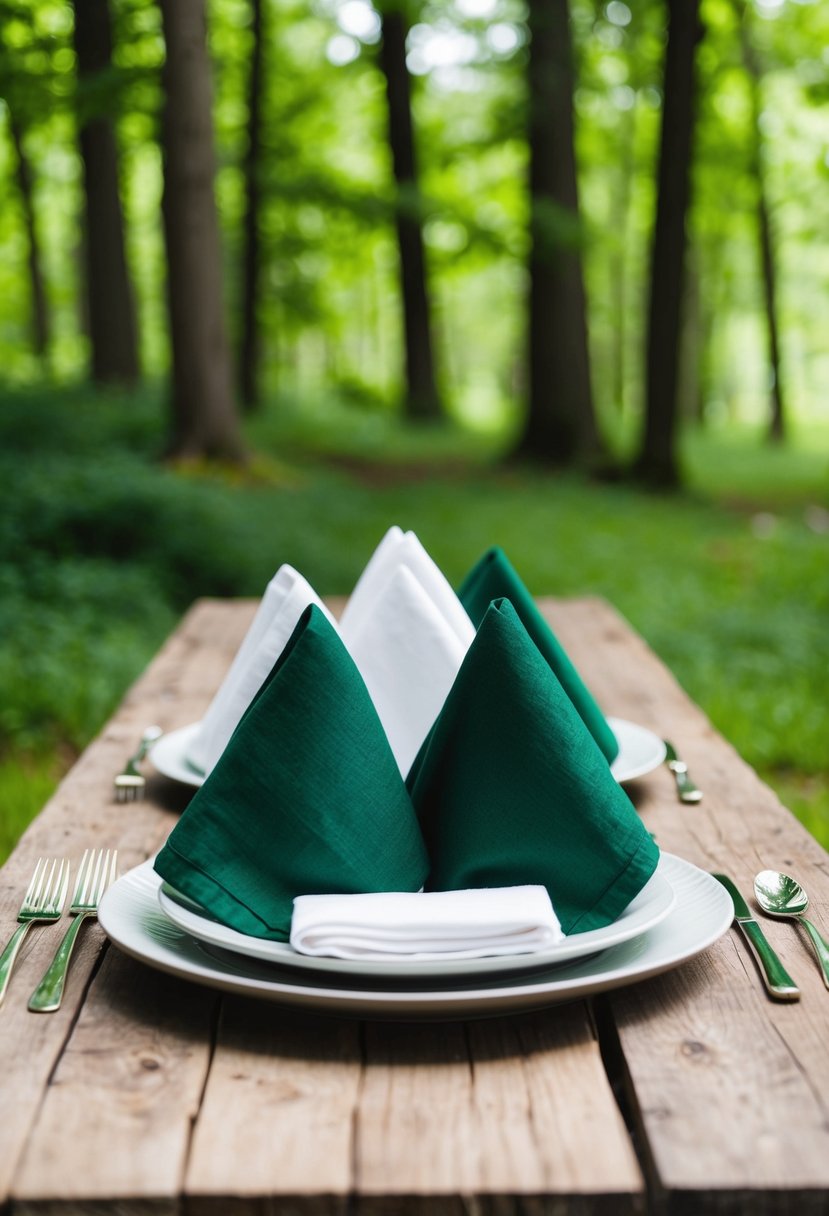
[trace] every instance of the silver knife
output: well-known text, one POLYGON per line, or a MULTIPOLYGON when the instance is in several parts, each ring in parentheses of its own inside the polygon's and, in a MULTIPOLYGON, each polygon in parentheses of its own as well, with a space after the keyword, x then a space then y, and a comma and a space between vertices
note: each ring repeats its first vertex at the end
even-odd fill
POLYGON ((679 758, 670 740, 663 740, 666 750, 666 763, 674 775, 680 801, 687 803, 697 803, 702 800, 703 794, 691 779, 686 763, 679 758))
POLYGON ((777 955, 771 947, 745 901, 732 880, 724 874, 716 873, 712 876, 721 883, 731 896, 734 907, 734 922, 742 932, 760 969, 767 991, 771 997, 778 1000, 795 1001, 800 999, 800 991, 786 971, 777 955))

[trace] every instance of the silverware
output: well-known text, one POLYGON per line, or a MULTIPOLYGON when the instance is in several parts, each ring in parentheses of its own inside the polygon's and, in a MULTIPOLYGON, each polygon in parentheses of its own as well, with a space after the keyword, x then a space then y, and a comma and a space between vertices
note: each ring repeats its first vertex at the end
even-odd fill
POLYGON ((114 780, 115 796, 116 800, 121 802, 140 799, 143 795, 146 782, 144 775, 139 771, 138 766, 143 760, 151 746, 163 733, 160 727, 154 725, 146 728, 142 736, 138 747, 134 754, 128 759, 122 772, 117 775, 114 780))
POLYGON ((21 945, 31 925, 37 921, 54 922, 60 919, 68 888, 70 868, 67 860, 47 859, 40 858, 36 864, 32 878, 24 896, 17 919, 20 923, 7 944, 0 958, 0 1004, 3 999, 21 945))
POLYGON ((116 877, 117 852, 108 850, 87 850, 83 855, 69 912, 75 917, 59 945, 52 962, 29 1000, 28 1007, 31 1011, 50 1012, 57 1010, 61 1004, 66 976, 73 949, 82 923, 89 916, 96 915, 99 901, 104 892, 116 877))
POLYGON ((702 791, 697 787, 691 778, 686 763, 679 758, 671 742, 667 740, 663 740, 666 750, 666 763, 674 775, 680 801, 687 803, 699 803, 703 797, 702 791))
POLYGON ((754 880, 755 897, 762 911, 773 917, 793 919, 803 925, 807 931, 819 965, 825 986, 829 989, 829 946, 816 927, 802 915, 808 907, 808 895, 797 881, 784 873, 771 870, 766 870, 759 873, 754 880))
POLYGON ((734 907, 734 922, 743 934, 760 969, 768 994, 776 1000, 797 1001, 800 997, 800 991, 786 971, 778 957, 768 942, 739 891, 731 879, 723 874, 716 873, 712 876, 719 881, 730 894, 734 907))

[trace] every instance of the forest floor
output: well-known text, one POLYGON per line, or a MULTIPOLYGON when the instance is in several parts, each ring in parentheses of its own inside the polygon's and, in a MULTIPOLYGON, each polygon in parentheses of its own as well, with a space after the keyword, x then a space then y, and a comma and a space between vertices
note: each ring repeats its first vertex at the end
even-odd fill
POLYGON ((73 758, 98 729, 191 601, 202 595, 259 595, 279 564, 290 561, 323 594, 346 594, 384 531, 392 522, 413 530, 455 584, 490 544, 501 544, 534 594, 606 596, 648 641, 718 727, 824 844, 829 845, 829 705, 826 695, 829 641, 829 430, 799 434, 784 448, 770 448, 757 433, 731 426, 690 433, 682 446, 687 489, 659 497, 622 482, 597 482, 503 462, 504 437, 473 435, 448 426, 411 431, 390 417, 321 403, 273 407, 246 425, 253 458, 245 471, 214 465, 165 466, 159 459, 163 441, 161 394, 101 395, 78 389, 4 394, 0 410, 0 857, 4 856, 73 758))

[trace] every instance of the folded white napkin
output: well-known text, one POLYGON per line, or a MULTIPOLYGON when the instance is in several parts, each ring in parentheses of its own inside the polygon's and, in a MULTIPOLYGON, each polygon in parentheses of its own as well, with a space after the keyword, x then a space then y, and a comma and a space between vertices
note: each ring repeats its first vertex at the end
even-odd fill
POLYGON ((386 533, 361 574, 346 604, 340 619, 340 628, 346 644, 350 631, 357 628, 363 615, 371 613, 376 599, 397 567, 404 563, 411 570, 466 650, 475 636, 474 626, 450 584, 413 532, 404 532, 394 525, 386 533))
POLYGON ((519 886, 443 892, 304 895, 294 899, 290 944, 298 953, 354 960, 447 960, 530 953, 551 947, 565 937, 544 886, 519 886))
POLYGON ((268 584, 253 621, 219 689, 201 721, 200 728, 190 745, 187 760, 201 771, 208 774, 218 760, 239 721, 284 648, 305 609, 312 603, 319 607, 334 624, 333 617, 305 579, 289 565, 282 565, 268 584))
POLYGON ((379 587, 370 607, 351 618, 349 624, 341 626, 342 637, 364 680, 403 776, 407 775, 418 751, 440 711, 462 663, 467 649, 409 567, 399 563, 379 587))

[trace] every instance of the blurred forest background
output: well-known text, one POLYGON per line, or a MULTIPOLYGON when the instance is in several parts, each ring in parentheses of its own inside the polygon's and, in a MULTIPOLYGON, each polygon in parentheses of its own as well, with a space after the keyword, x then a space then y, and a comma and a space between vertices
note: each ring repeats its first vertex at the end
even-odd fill
POLYGON ((388 524, 411 527, 456 583, 489 543, 501 543, 534 593, 606 595, 645 636, 719 727, 825 844, 829 842, 829 344, 829 7, 812 0, 275 0, 0 0, 0 855, 7 849, 195 596, 258 594, 281 561, 293 562, 323 595, 347 592, 388 524))

